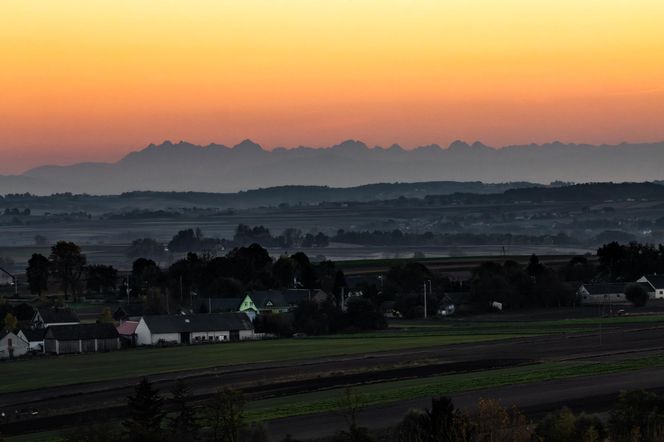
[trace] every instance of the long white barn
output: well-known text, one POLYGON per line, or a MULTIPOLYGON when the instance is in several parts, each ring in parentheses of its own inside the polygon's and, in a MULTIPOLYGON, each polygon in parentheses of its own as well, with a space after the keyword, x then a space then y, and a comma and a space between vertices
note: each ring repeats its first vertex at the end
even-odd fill
POLYGON ((182 315, 165 315, 143 316, 140 320, 135 332, 137 345, 180 344, 211 342, 223 342, 245 340, 254 338, 254 330, 253 325, 246 313, 218 313, 216 314, 182 315))

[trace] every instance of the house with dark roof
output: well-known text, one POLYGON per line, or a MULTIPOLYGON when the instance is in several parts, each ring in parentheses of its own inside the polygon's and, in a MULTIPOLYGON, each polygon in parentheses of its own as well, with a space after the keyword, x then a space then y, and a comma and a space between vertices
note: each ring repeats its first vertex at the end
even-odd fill
POLYGON ((29 343, 13 332, 7 331, 0 331, 0 359, 9 359, 21 356, 27 353, 29 349, 29 343))
POLYGON ((127 304, 123 304, 118 307, 113 314, 113 318, 117 321, 137 321, 144 315, 148 313, 146 310, 144 303, 129 303, 127 304))
POLYGON ((80 323, 80 320, 74 311, 68 308, 47 308, 46 307, 37 309, 32 320, 32 328, 45 328, 58 325, 75 325, 80 323))
POLYGON ((446 292, 438 305, 437 314, 443 316, 448 316, 456 313, 463 312, 467 313, 473 311, 472 302, 472 292, 446 292))
POLYGON ((577 289, 577 294, 580 304, 585 305, 618 304, 629 304, 630 302, 626 299, 625 294, 626 289, 631 285, 639 285, 643 287, 649 295, 649 297, 653 297, 654 293, 652 288, 648 283, 635 282, 616 282, 614 283, 603 283, 583 284, 577 289))
POLYGON ((46 329, 44 328, 39 328, 35 329, 23 329, 16 334, 21 338, 29 343, 29 350, 33 352, 43 352, 44 348, 44 340, 46 329))
POLYGON ((215 313, 191 315, 158 315, 142 317, 135 331, 138 345, 179 344, 237 341, 254 338, 254 327, 247 314, 237 312, 233 313, 215 313))
POLYGON ((636 281, 640 283, 644 283, 649 285, 653 294, 652 298, 657 299, 664 299, 664 275, 652 274, 650 275, 645 275, 636 281))
POLYGON ((199 303, 199 307, 198 311, 201 313, 211 313, 234 312, 241 312, 246 313, 252 321, 258 312, 258 309, 250 296, 246 295, 244 297, 222 298, 202 298, 199 303))
POLYGON ((44 339, 44 349, 45 353, 62 354, 112 351, 120 349, 120 340, 119 335, 114 325, 109 323, 93 324, 57 325, 48 327, 44 339))
POLYGON ((302 302, 312 300, 312 293, 306 289, 288 289, 286 290, 277 290, 253 291, 248 294, 252 299, 254 304, 261 313, 285 313, 293 310, 302 302))

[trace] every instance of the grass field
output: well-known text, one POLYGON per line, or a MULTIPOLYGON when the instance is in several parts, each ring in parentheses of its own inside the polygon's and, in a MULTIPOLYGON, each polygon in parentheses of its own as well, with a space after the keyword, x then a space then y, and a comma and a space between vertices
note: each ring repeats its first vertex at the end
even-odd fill
POLYGON ((442 322, 376 332, 311 338, 275 340, 227 344, 137 349, 108 353, 65 356, 5 362, 0 364, 3 381, 0 385, 0 393, 34 389, 45 387, 126 378, 187 370, 226 366, 247 363, 271 362, 367 353, 453 344, 470 343, 546 334, 579 332, 596 329, 600 323, 608 326, 629 323, 642 323, 647 324, 664 321, 664 315, 626 317, 502 323, 442 322))
MULTIPOLYGON (((550 362, 517 367, 405 380, 361 385, 352 387, 354 391, 360 394, 366 406, 386 404, 403 400, 415 399, 504 386, 578 377, 624 372, 653 367, 664 367, 664 355, 613 362, 550 362)), ((250 402, 247 407, 245 415, 248 422, 257 422, 280 418, 317 413, 332 412, 339 410, 339 401, 343 394, 343 387, 321 391, 287 396, 250 402)), ((60 432, 44 432, 6 438, 7 442, 60 441, 60 432)))
POLYGON ((0 385, 0 393, 36 389, 41 387, 74 384, 196 369, 200 369, 246 363, 270 362, 343 355, 460 343, 478 342, 521 336, 516 334, 456 334, 432 333, 432 334, 365 337, 346 336, 342 337, 289 339, 210 345, 186 346, 127 350, 119 352, 66 356, 0 363, 3 381, 0 385))
MULTIPOLYGON (((482 371, 478 372, 447 375, 357 386, 352 389, 361 394, 367 406, 419 398, 519 384, 576 377, 624 372, 647 368, 664 366, 664 355, 645 358, 613 362, 550 362, 519 367, 482 371)), ((324 391, 308 393, 258 401, 249 404, 247 416, 250 421, 260 421, 291 416, 323 412, 329 412, 337 410, 339 406, 338 402, 343 393, 342 388, 324 391)))

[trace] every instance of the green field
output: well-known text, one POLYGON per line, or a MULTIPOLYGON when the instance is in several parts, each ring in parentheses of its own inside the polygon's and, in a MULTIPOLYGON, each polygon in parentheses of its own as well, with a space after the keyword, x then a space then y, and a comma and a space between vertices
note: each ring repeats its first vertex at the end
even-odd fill
POLYGON ((435 333, 418 336, 404 336, 356 337, 352 336, 321 338, 287 339, 224 344, 137 349, 107 353, 65 356, 0 363, 3 381, 0 385, 0 393, 35 389, 45 387, 133 377, 186 370, 207 368, 247 363, 270 362, 343 355, 460 343, 479 342, 521 336, 514 334, 454 334, 435 333))
POLYGON ((487 341, 546 334, 567 333, 596 330, 599 324, 609 326, 630 323, 640 323, 649 324, 664 321, 664 317, 660 315, 646 316, 523 322, 475 322, 447 321, 435 323, 409 324, 407 328, 391 329, 376 332, 295 339, 286 339, 226 344, 135 349, 111 353, 76 355, 14 361, 0 364, 3 381, 0 387, 0 393, 35 389, 45 387, 134 377, 187 370, 227 366, 239 364, 284 361, 426 347, 487 341))
MULTIPOLYGON (((405 400, 435 396, 511 385, 577 377, 623 372, 647 368, 664 366, 664 355, 645 358, 613 362, 550 362, 525 366, 468 373, 446 375, 356 386, 352 389, 361 394, 367 405, 383 404, 405 400)), ((261 421, 297 415, 335 411, 338 407, 338 401, 344 392, 341 388, 323 391, 301 394, 258 401, 249 404, 247 416, 251 421, 261 421)))

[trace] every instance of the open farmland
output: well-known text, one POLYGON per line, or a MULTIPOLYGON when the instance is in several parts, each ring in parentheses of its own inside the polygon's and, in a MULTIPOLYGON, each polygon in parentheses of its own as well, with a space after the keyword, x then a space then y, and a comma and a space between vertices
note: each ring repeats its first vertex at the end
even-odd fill
MULTIPOLYGON (((659 314, 603 318, 596 317, 570 318, 571 309, 557 312, 560 319, 511 320, 507 314, 500 320, 396 321, 385 331, 340 336, 137 350, 34 360, 2 364, 7 377, 0 403, 0 409, 34 407, 40 410, 39 418, 9 423, 5 428, 8 434, 58 428, 58 416, 69 416, 68 423, 105 416, 122 416, 125 400, 137 378, 147 373, 160 390, 167 391, 176 378, 186 378, 196 399, 203 400, 218 388, 230 387, 243 389, 249 400, 248 417, 255 420, 274 420, 275 437, 280 435, 281 422, 289 422, 287 429, 296 435, 299 424, 303 436, 312 436, 312 422, 325 422, 333 404, 345 387, 352 386, 367 396, 369 416, 374 407, 391 407, 394 420, 405 411, 399 404, 425 400, 432 393, 459 394, 472 391, 489 393, 494 389, 520 384, 531 385, 574 378, 585 379, 592 385, 595 378, 645 370, 664 370, 663 317, 659 314), (305 412, 314 414, 305 419, 297 417, 305 412)), ((600 388, 614 391, 615 386, 609 382, 600 388)), ((656 387, 660 377, 648 379, 656 387)))

